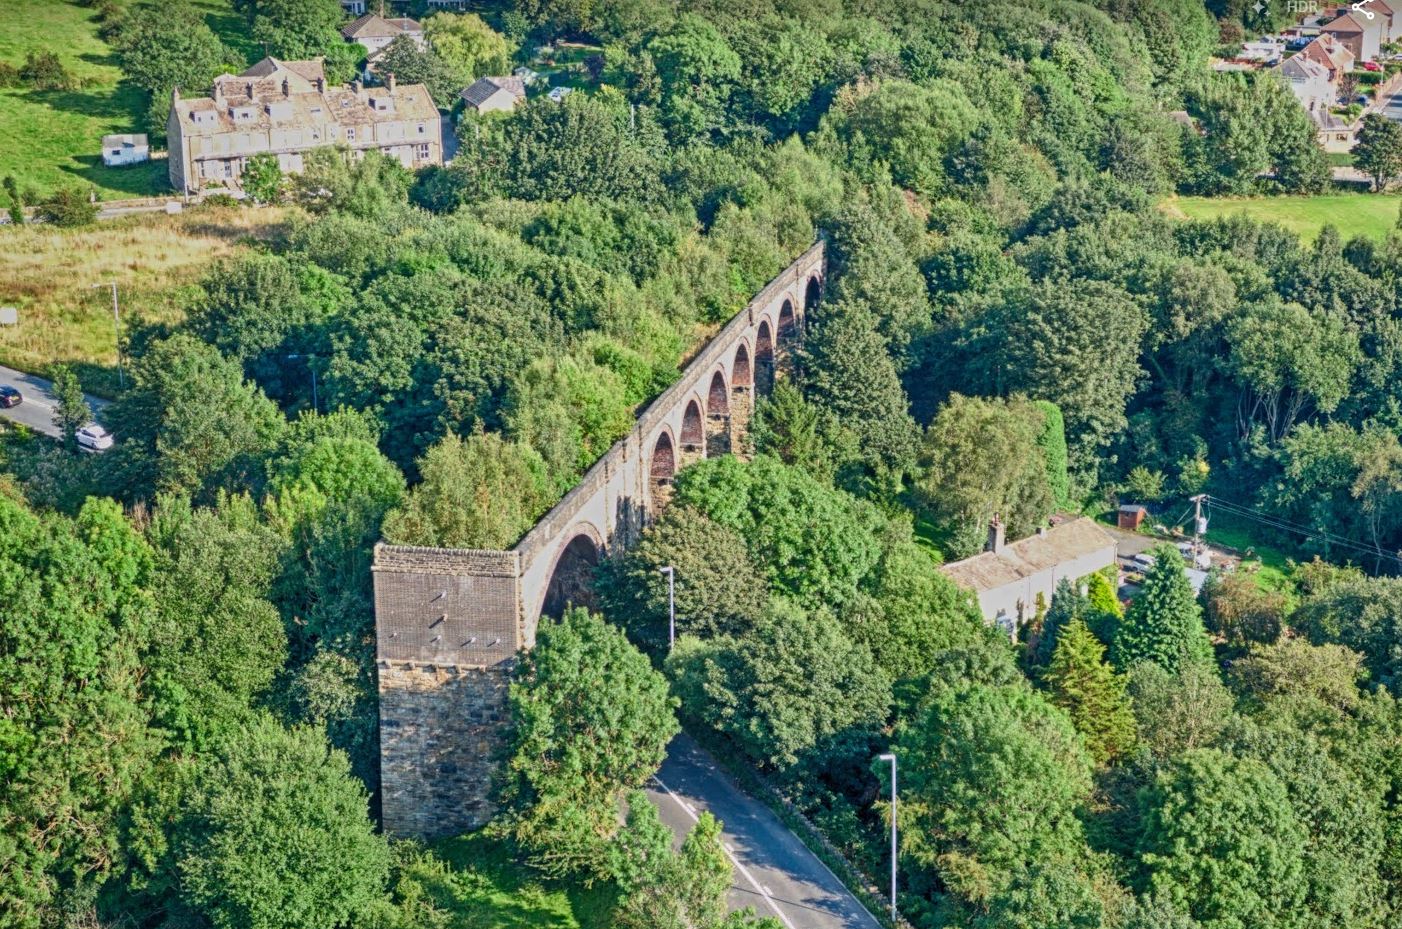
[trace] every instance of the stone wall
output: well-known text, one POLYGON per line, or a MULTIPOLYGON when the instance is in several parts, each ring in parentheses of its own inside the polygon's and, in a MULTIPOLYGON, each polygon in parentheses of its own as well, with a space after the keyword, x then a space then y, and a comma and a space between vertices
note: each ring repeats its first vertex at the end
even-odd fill
POLYGON ((491 784, 505 750, 509 714, 507 700, 511 661, 488 668, 455 668, 380 661, 377 668, 379 680, 382 806, 383 829, 389 834, 431 837, 460 834, 484 825, 494 814, 491 784))

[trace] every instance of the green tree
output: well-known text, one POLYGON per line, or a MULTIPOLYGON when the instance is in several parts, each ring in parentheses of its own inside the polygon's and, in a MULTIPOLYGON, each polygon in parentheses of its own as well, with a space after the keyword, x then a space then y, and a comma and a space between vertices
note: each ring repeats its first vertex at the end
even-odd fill
POLYGON ((1049 664, 1058 645, 1061 632, 1073 622, 1078 620, 1088 622, 1091 606, 1088 598, 1070 578, 1063 577, 1057 583, 1034 648, 1030 657, 1035 665, 1043 667, 1049 664))
POLYGON ((1157 775, 1146 797, 1139 858, 1147 873, 1149 889, 1198 921, 1205 928, 1296 926, 1305 892, 1303 858, 1307 838, 1280 780, 1260 761, 1237 758, 1209 748, 1187 752, 1157 775))
POLYGON ((1113 643, 1112 654, 1116 666, 1123 670, 1143 661, 1153 661, 1172 673, 1178 673, 1184 664, 1195 662, 1210 662, 1213 656, 1212 647, 1203 625, 1201 609, 1194 596, 1181 554, 1173 546, 1161 545, 1150 551, 1156 560, 1146 573, 1140 589, 1119 626, 1113 643))
POLYGON ((678 730, 673 711, 676 705, 664 679, 618 629, 580 608, 569 610, 558 623, 541 623, 535 648, 524 655, 509 693, 513 728, 506 794, 512 809, 509 828, 537 866, 549 874, 606 874, 608 844, 617 830, 620 807, 625 791, 641 787, 660 765, 668 742, 678 730))
POLYGON ((450 107, 456 100, 458 92, 472 80, 472 72, 456 63, 446 60, 439 55, 436 44, 430 48, 422 47, 413 38, 401 34, 378 54, 376 66, 382 73, 393 73, 398 81, 425 85, 432 99, 440 106, 450 107))
POLYGON ((228 736, 201 763, 195 786, 186 798, 174 845, 182 896, 217 929, 244 927, 304 929, 354 921, 382 896, 389 869, 389 850, 369 819, 365 787, 352 778, 345 755, 328 748, 322 735, 310 729, 286 730, 269 717, 259 715, 228 736))
POLYGON ((511 49, 505 37, 495 31, 476 13, 456 14, 440 10, 422 20, 424 32, 436 55, 457 72, 465 75, 468 80, 489 74, 501 74, 506 72, 511 49))
POLYGON ((625 382, 614 372, 590 360, 580 361, 568 356, 560 358, 540 358, 521 371, 510 386, 504 402, 504 420, 509 437, 536 450, 545 461, 550 477, 562 494, 633 425, 633 407, 628 400, 625 382))
POLYGON ((396 544, 465 548, 503 549, 510 546, 531 527, 553 500, 542 459, 529 448, 491 433, 476 432, 465 441, 450 433, 432 447, 418 465, 423 480, 409 492, 401 507, 390 512, 383 523, 386 538, 396 544))
POLYGON ((505 178, 509 189, 518 197, 535 200, 565 200, 574 195, 650 200, 661 187, 655 145, 648 139, 646 120, 641 121, 642 132, 631 128, 628 108, 611 97, 573 94, 559 105, 540 97, 520 108, 506 130, 505 178))
POLYGON ((1048 482, 1054 504, 1059 508, 1065 508, 1071 505, 1068 469, 1068 454, 1064 418, 1058 406, 1050 401, 1039 400, 1032 403, 1043 415, 1042 427, 1037 440, 1037 447, 1041 450, 1047 473, 1048 482))
POLYGON ((36 207, 36 217, 40 220, 62 228, 78 228, 88 226, 96 221, 99 208, 89 192, 75 187, 66 187, 54 191, 45 199, 39 202, 36 207))
POLYGON ((1401 669, 1398 644, 1402 639, 1402 582, 1394 578, 1370 578, 1354 577, 1342 579, 1307 598, 1290 618, 1290 625, 1303 632, 1315 646, 1335 642, 1362 654, 1372 678, 1396 690, 1401 669))
POLYGON ((1115 673, 1104 659, 1104 646, 1093 636, 1083 620, 1075 618, 1062 629, 1044 677, 1053 702, 1064 709, 1079 732, 1085 737, 1087 749, 1097 763, 1105 764, 1127 753, 1135 741, 1135 720, 1128 697, 1126 680, 1115 673))
POLYGON ((188 95, 204 92, 231 59, 231 55, 206 23, 202 14, 187 0, 171 2, 143 2, 132 7, 124 15, 114 43, 120 55, 123 73, 147 95, 146 129, 156 141, 164 140, 173 89, 177 88, 188 95))
POLYGON ((914 459, 918 435, 899 376, 870 311, 861 303, 825 303, 805 340, 800 359, 801 382, 806 395, 852 432, 864 453, 864 459, 899 473, 914 459))
POLYGON ((1402 128, 1381 114, 1371 113, 1364 116, 1353 151, 1355 166, 1371 178, 1374 190, 1380 192, 1386 189, 1392 181, 1402 174, 1402 128))
POLYGON ((7 214, 12 225, 19 226, 26 222, 25 205, 24 199, 14 175, 8 173, 3 180, 3 187, 8 197, 7 214))
POLYGON ((664 121, 676 139, 686 140, 716 132, 724 127, 727 106, 742 72, 742 61, 720 32, 707 20, 695 14, 682 14, 666 32, 652 38, 644 47, 655 65, 661 93, 660 106, 664 121))
POLYGON ((1055 863, 1073 873, 1086 850, 1076 810, 1090 791, 1090 763, 1081 738, 1063 713, 1021 681, 1000 685, 962 683, 935 689, 917 716, 898 725, 894 750, 901 761, 902 795, 902 858, 929 872, 957 898, 976 906, 1011 889, 1035 862, 1055 863))
POLYGON ((659 519, 646 529, 636 545, 604 566, 604 576, 598 584, 606 615, 628 629, 633 639, 660 653, 668 643, 668 580, 659 569, 669 566, 675 569, 674 581, 677 634, 706 638, 726 634, 743 635, 763 612, 768 599, 768 583, 753 559, 744 539, 733 529, 716 522, 694 508, 683 504, 670 506, 659 519))
POLYGON ((1045 522, 1055 503, 1047 477, 1047 464, 1037 441, 1043 427, 1043 413, 1026 401, 972 398, 954 394, 941 408, 926 430, 918 475, 913 485, 923 510, 947 538, 943 546, 953 558, 966 557, 983 549, 990 522, 997 516, 1014 538, 1026 537, 1045 522))
POLYGON ((891 698, 891 683, 864 646, 854 644, 834 618, 822 609, 806 612, 790 602, 777 598, 746 638, 719 637, 704 641, 687 638, 679 641, 666 662, 686 715, 730 737, 751 760, 768 767, 786 769, 808 756, 830 750, 827 743, 839 735, 850 737, 854 731, 874 732, 883 724, 891 698))
POLYGON ((245 166, 241 179, 245 192, 258 203, 273 203, 280 199, 283 177, 276 155, 266 152, 260 152, 250 157, 245 166))
POLYGON ((54 426, 61 431, 65 446, 76 453, 78 449, 76 431, 92 421, 92 412, 76 376, 71 367, 59 364, 52 372, 53 392, 56 403, 52 416, 54 426))
POLYGON ((338 31, 345 14, 336 0, 257 0, 256 13, 252 26, 252 39, 264 46, 268 54, 284 59, 303 60, 327 54, 344 43, 338 31))
POLYGON ((826 437, 832 430, 825 422, 825 411, 816 404, 807 400, 801 391, 787 380, 776 383, 770 396, 762 399, 756 404, 749 430, 756 453, 771 455, 787 464, 803 468, 819 480, 830 481, 835 470, 838 451, 826 437))
POLYGON ((1204 585, 1201 596, 1207 628, 1237 645, 1252 642, 1270 643, 1278 637, 1283 629, 1287 604, 1285 596, 1278 592, 1264 590, 1249 573, 1219 575, 1214 572, 1204 585))
POLYGON ((1187 661, 1175 675, 1154 662, 1140 662, 1129 670, 1129 690, 1140 736, 1139 741, 1157 759, 1172 758, 1188 750, 1217 744, 1226 728, 1234 720, 1232 695, 1223 684, 1214 665, 1187 661))

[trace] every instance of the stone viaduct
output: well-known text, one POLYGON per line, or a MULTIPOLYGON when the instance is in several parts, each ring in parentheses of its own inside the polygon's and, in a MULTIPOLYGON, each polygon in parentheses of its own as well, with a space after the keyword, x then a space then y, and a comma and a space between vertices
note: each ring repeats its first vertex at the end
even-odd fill
POLYGON ((593 568, 607 552, 631 546, 646 523, 667 505, 674 472, 695 460, 748 449, 748 428, 755 395, 768 393, 801 335, 805 313, 819 300, 824 270, 824 247, 820 240, 773 280, 687 363, 677 381, 642 410, 632 430, 591 467, 580 482, 508 552, 378 545, 374 561, 383 825, 388 833, 428 837, 458 833, 480 826, 492 815, 491 785, 503 747, 510 669, 518 650, 532 648, 540 616, 557 616, 567 603, 590 603, 593 568))

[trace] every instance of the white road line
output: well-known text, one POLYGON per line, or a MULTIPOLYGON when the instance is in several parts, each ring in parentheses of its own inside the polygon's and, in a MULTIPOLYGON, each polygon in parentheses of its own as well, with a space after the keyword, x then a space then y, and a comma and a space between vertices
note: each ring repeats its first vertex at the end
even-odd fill
MULTIPOLYGON (((723 850, 735 869, 741 873, 758 894, 764 898, 773 912, 788 929, 797 929, 779 907, 767 888, 759 884, 750 871, 735 858, 729 845, 723 843, 723 850)), ((670 789, 658 776, 654 775, 653 779, 687 814, 694 821, 700 820, 693 808, 670 789)))

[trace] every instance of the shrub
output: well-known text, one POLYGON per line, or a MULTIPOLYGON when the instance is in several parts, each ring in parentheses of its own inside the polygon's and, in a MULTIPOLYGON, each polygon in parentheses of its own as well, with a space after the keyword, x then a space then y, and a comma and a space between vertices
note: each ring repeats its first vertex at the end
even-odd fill
POLYGON ((92 223, 97 219, 98 207, 85 192, 76 188, 68 188, 57 191, 38 205, 38 215, 41 220, 62 227, 81 227, 92 223))
POLYGON ((21 78, 19 70, 9 63, 4 62, 0 62, 0 88, 11 87, 15 87, 21 85, 21 78))
POLYGON ((68 89, 73 85, 72 77, 55 53, 49 51, 37 52, 30 51, 27 55, 24 63, 19 70, 19 76, 36 90, 61 90, 68 89))

